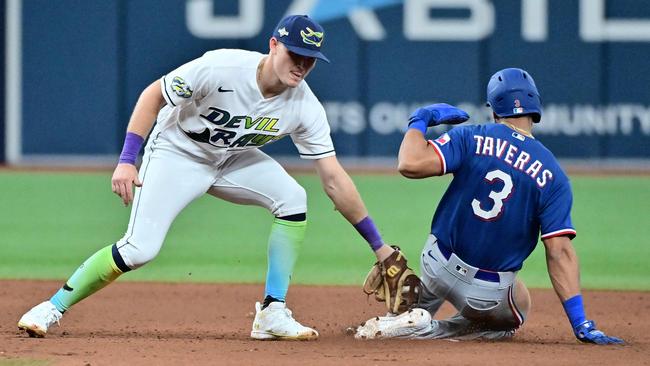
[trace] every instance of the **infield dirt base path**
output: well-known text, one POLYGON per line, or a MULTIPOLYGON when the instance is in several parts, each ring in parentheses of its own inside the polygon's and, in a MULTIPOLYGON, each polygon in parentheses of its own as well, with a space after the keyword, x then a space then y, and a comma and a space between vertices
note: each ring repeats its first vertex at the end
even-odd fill
MULTIPOLYGON (((373 316, 385 313, 383 305, 369 299, 356 287, 312 286, 291 286, 287 301, 297 320, 318 330, 321 336, 317 341, 301 342, 254 341, 249 339, 255 303, 263 294, 263 285, 178 284, 118 282, 78 304, 64 316, 59 327, 53 327, 45 339, 30 338, 17 330, 16 322, 26 310, 50 296, 62 283, 51 281, 22 281, 0 281, 0 364, 30 364, 19 362, 44 360, 47 365, 375 365, 622 365, 650 365, 650 341, 649 330, 650 292, 588 291, 584 293, 588 315, 597 321, 600 328, 627 341, 627 346, 596 346, 580 344, 575 341, 559 302, 551 290, 532 290, 533 309, 527 322, 512 340, 497 342, 407 341, 358 341, 345 333, 345 329, 373 316)), ((438 316, 450 316, 453 310, 447 303, 438 316)))

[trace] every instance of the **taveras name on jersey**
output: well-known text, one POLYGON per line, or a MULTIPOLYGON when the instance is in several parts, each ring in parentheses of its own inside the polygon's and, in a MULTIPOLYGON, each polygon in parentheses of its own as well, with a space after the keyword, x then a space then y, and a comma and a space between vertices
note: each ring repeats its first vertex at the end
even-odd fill
MULTIPOLYGON (((480 155, 493 156, 500 159, 529 176, 536 181, 537 185, 541 188, 546 185, 548 180, 553 178, 553 173, 547 169, 543 169, 543 163, 536 159, 530 164, 531 159, 531 155, 527 152, 523 150, 520 151, 518 147, 509 143, 509 141, 489 136, 474 135, 473 137, 476 141, 476 147, 475 154, 480 155)), ((513 137, 520 139, 525 138, 523 135, 513 132, 513 137)))
POLYGON ((570 216, 572 196, 569 180, 550 151, 534 138, 522 135, 503 124, 457 126, 431 143, 443 164, 443 173, 453 173, 454 177, 437 208, 432 221, 431 233, 437 237, 439 244, 454 252, 465 262, 482 269, 497 271, 513 271, 518 270, 537 244, 540 234, 542 239, 560 235, 575 236, 570 216))

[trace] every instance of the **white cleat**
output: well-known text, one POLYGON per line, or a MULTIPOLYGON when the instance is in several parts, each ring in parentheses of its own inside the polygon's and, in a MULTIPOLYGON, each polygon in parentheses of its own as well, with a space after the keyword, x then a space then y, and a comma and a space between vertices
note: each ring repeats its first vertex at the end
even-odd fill
POLYGON ((255 306, 256 308, 256 313, 251 333, 251 338, 262 340, 312 340, 317 339, 319 335, 317 331, 311 328, 303 326, 292 317, 292 313, 283 302, 272 302, 265 309, 261 310, 261 305, 258 301, 255 306))
POLYGON ((396 316, 388 316, 371 318, 362 325, 357 328, 355 336, 356 339, 376 339, 399 338, 413 338, 423 331, 428 330, 431 326, 431 315, 427 310, 416 308, 396 316))
POLYGON ((26 331, 30 337, 37 337, 41 338, 45 336, 50 326, 55 323, 59 324, 59 320, 61 319, 63 314, 57 310, 55 306, 49 301, 45 301, 35 306, 21 317, 18 323, 18 328, 26 331))

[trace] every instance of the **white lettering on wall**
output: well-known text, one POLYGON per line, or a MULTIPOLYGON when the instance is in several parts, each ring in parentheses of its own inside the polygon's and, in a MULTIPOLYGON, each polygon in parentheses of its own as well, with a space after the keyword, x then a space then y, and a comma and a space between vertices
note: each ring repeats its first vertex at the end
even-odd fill
POLYGON ((232 39, 243 38, 251 38, 259 34, 263 25, 264 15, 264 0, 238 0, 239 14, 232 16, 215 16, 213 13, 213 0, 187 0, 186 5, 186 21, 188 29, 195 37, 213 39, 228 38, 232 39))
POLYGON ((365 111, 364 106, 358 102, 329 102, 324 104, 325 111, 330 125, 331 131, 335 132, 340 131, 349 134, 354 135, 362 133, 366 129, 365 111))
MULTIPOLYGON (((423 41, 479 41, 492 35, 495 31, 496 19, 494 4, 497 0, 404 0, 402 29, 406 40, 423 41), (430 13, 435 15, 435 9, 469 9, 470 16, 462 19, 442 17, 438 18, 430 17, 430 13)), ((195 37, 218 39, 247 39, 259 35, 264 22, 264 0, 238 0, 238 14, 230 16, 214 15, 213 0, 186 0, 186 22, 189 30, 195 37)), ((650 19, 606 19, 606 0, 580 0, 578 18, 580 38, 586 42, 650 42, 650 19)), ((540 42, 548 40, 548 24, 550 20, 548 12, 548 0, 521 0, 521 36, 525 41, 540 42)), ((360 5, 349 9, 346 15, 357 36, 363 41, 381 41, 390 36, 372 7, 360 5)), ((311 14, 318 3, 318 0, 293 0, 284 14, 311 14)))
POLYGON ((406 39, 419 41, 426 40, 447 40, 472 41, 484 39, 493 33, 495 20, 493 4, 487 0, 404 0, 404 34, 406 39), (466 8, 470 10, 470 17, 466 19, 437 19, 429 17, 430 10, 436 8, 466 8))
POLYGON ((522 13, 521 28, 523 39, 530 42, 535 42, 546 41, 548 37, 548 0, 523 0, 521 12, 522 13))
MULTIPOLYGON (((635 134, 650 136, 650 106, 635 104, 619 104, 603 106, 550 104, 545 107, 542 121, 534 126, 534 134, 576 137, 580 136, 629 136, 635 134)), ((387 102, 378 102, 366 110, 362 104, 356 101, 343 102, 339 101, 324 102, 324 104, 332 132, 341 132, 353 135, 364 133, 369 127, 373 132, 382 135, 389 135, 395 133, 402 133, 406 130, 409 116, 417 107, 431 103, 416 103, 412 104, 387 102)), ((468 112, 471 118, 467 123, 472 124, 491 123, 491 110, 487 107, 470 103, 457 103, 459 107, 468 112)), ((453 126, 443 125, 428 129, 430 134, 436 136, 442 134, 453 126)))
POLYGON ((638 20, 606 19, 605 12, 606 4, 606 0, 580 0, 580 12, 579 16, 580 32, 581 38, 585 41, 597 42, 602 41, 641 41, 646 42, 650 41, 650 20, 638 20))

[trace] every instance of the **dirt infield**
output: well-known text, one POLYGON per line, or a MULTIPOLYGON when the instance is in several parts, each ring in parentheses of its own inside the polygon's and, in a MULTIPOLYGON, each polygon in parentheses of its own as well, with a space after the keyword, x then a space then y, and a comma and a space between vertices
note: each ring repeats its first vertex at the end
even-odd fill
MULTIPOLYGON (((22 364, 26 360, 46 360, 48 365, 305 365, 387 365, 391 364, 426 365, 643 365, 650 365, 650 345, 649 328, 650 292, 589 291, 584 293, 588 314, 598 322, 601 328, 628 341, 627 346, 592 346, 577 343, 570 332, 566 318, 553 292, 548 290, 532 290, 533 309, 527 323, 512 340, 501 342, 399 341, 357 341, 345 333, 345 328, 385 311, 381 305, 368 300, 357 287, 316 287, 292 286, 289 295, 289 304, 298 320, 317 329, 321 335, 319 341, 307 342, 252 341, 248 337, 252 321, 254 302, 262 296, 263 285, 173 284, 118 282, 81 303, 68 312, 58 327, 53 327, 45 339, 31 339, 17 330, 16 322, 25 310, 52 294, 61 283, 48 281, 0 281, 0 364, 22 364)), ((446 305, 441 315, 451 315, 452 309, 446 305)))

